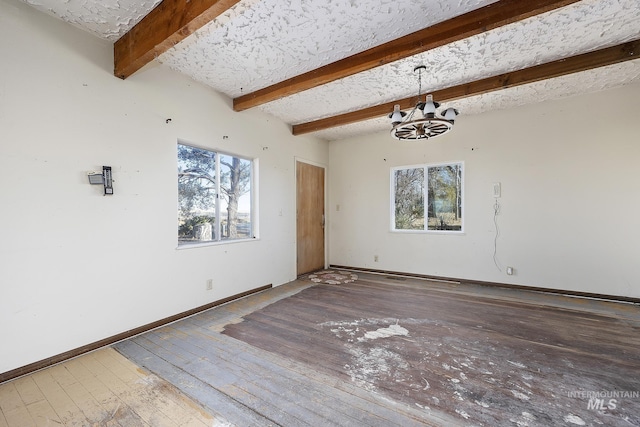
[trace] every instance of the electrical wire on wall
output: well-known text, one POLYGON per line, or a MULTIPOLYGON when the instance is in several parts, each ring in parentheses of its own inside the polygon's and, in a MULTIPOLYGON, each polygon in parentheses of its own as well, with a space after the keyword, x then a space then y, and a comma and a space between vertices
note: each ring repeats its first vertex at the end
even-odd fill
POLYGON ((494 225, 495 227, 494 246, 493 261, 499 271, 502 272, 497 259, 497 243, 499 235, 499 229, 498 222, 497 218, 500 211, 500 205, 497 197, 493 206, 494 210, 494 225))

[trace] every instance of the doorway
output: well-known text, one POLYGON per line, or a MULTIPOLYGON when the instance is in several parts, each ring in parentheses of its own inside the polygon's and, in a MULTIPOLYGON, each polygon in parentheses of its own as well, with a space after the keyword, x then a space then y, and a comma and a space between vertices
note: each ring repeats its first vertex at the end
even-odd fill
POLYGON ((297 276, 325 268, 325 213, 324 208, 325 202, 324 198, 325 186, 325 168, 302 162, 296 161, 297 214, 296 226, 297 230, 297 276))

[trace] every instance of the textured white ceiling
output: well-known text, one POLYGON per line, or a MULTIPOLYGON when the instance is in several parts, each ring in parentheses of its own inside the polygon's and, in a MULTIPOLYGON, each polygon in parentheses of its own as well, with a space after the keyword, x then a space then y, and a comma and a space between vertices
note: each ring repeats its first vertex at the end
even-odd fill
POLYGON ((325 1, 301 0, 285 2, 278 0, 262 0, 247 7, 241 1, 236 9, 243 8, 230 25, 221 25, 214 21, 159 58, 161 62, 215 88, 231 97, 239 96, 303 73, 373 47, 494 2, 486 0, 435 1, 395 0, 325 1))
MULTIPOLYGON (((464 116, 497 110, 505 109, 572 96, 587 92, 596 92, 602 90, 610 89, 631 83, 640 82, 640 59, 547 80, 543 82, 538 82, 462 99, 454 102, 455 106, 465 113, 456 120, 456 124, 464 120, 464 116)), ((391 127, 387 116, 366 121, 319 131, 314 135, 327 140, 336 140, 369 133, 390 131, 391 127)))
POLYGON ((160 0, 39 0, 22 0, 27 4, 61 19, 75 26, 90 32, 99 37, 110 41, 115 42, 160 3, 160 0))
MULTIPOLYGON (((244 0, 158 58, 160 62, 233 98, 268 86, 491 3, 496 0, 325 0, 244 0)), ((417 78, 412 71, 417 64, 428 65, 427 73, 423 75, 423 92, 439 89, 622 43, 640 37, 640 0, 582 0, 569 6, 500 28, 312 89, 258 107, 290 124, 297 124, 415 95, 418 90, 417 78)), ((461 110, 460 123, 464 116, 628 84, 640 80, 639 61, 635 61, 456 101, 455 106, 461 110)), ((107 40, 115 41, 158 4, 160 0, 23 0, 34 6, 107 40)), ((390 128, 385 117, 315 133, 319 137, 331 140, 390 128)))
MULTIPOLYGON (((300 123, 412 96, 418 92, 417 77, 412 73, 415 65, 427 64, 427 74, 423 76, 423 89, 436 90, 516 70, 632 40, 640 35, 640 8, 638 0, 585 0, 564 8, 497 29, 429 51, 425 53, 364 72, 273 102, 262 107, 266 111, 281 118, 288 123, 300 123), (340 106, 343 110, 338 112, 336 106, 340 106)), ((503 106, 493 104, 495 108, 509 108, 513 104, 505 97, 503 106)), ((460 108, 463 114, 469 114, 467 110, 460 108)), ((524 103, 536 100, 527 98, 524 103)))

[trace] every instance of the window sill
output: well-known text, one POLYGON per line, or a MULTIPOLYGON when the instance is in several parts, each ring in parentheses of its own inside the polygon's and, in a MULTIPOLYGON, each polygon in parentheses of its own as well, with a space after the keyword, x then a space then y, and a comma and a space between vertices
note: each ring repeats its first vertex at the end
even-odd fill
POLYGON ((257 236, 252 238, 246 238, 229 240, 215 241, 210 241, 198 243, 185 244, 177 246, 175 250, 184 250, 198 248, 214 246, 220 246, 233 244, 250 242, 260 240, 257 236))
POLYGON ((389 231, 392 233, 407 234, 429 234, 450 235, 464 235, 466 234, 464 230, 407 230, 397 230, 393 229, 389 231))

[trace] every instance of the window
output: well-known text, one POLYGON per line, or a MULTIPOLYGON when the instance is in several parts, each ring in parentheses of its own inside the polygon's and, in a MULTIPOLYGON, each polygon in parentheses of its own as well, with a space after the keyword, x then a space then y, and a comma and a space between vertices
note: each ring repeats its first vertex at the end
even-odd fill
POLYGON ((392 230, 446 231, 453 232, 461 232, 463 228, 462 218, 463 208, 462 196, 463 180, 463 163, 452 163, 437 165, 423 165, 395 168, 391 169, 391 183, 392 217, 391 222, 392 230))
POLYGON ((182 144, 177 145, 178 168, 178 240, 179 246, 199 243, 251 238, 253 234, 252 207, 252 189, 253 161, 238 157, 182 144))

